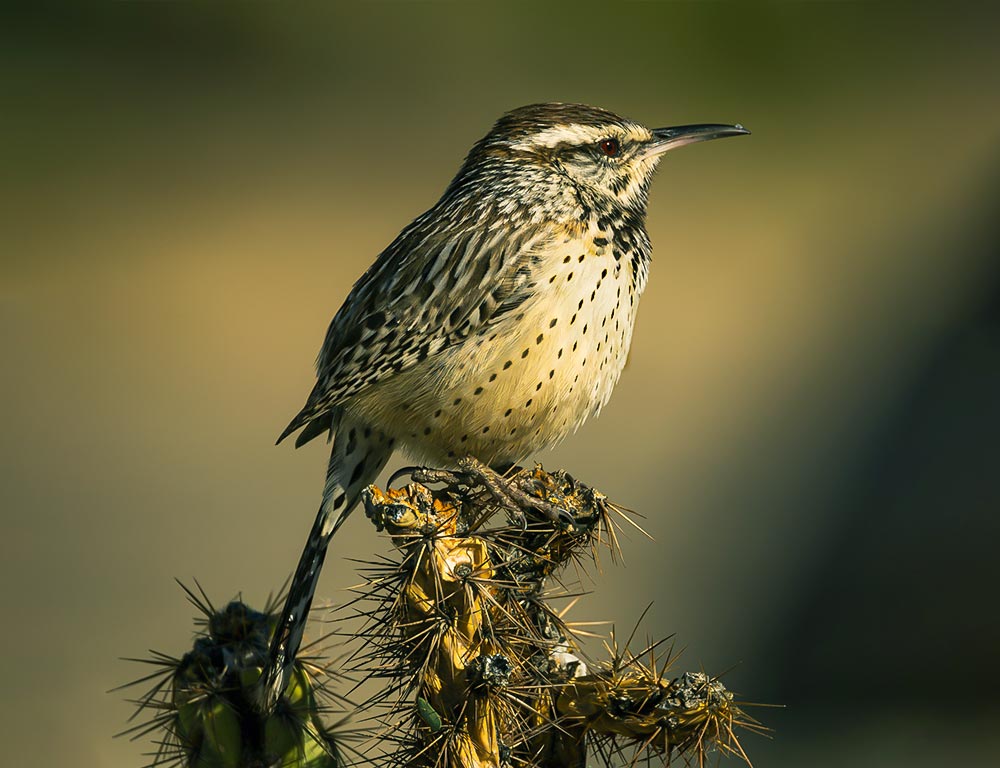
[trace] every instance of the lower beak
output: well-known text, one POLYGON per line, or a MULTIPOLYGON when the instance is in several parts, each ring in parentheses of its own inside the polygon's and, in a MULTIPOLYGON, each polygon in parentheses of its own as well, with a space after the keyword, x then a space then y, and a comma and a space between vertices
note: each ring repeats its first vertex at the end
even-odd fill
POLYGON ((749 135, 750 131, 740 125, 710 124, 698 124, 674 127, 660 128, 652 130, 653 137, 646 152, 646 157, 655 157, 675 148, 698 142, 732 136, 749 135))

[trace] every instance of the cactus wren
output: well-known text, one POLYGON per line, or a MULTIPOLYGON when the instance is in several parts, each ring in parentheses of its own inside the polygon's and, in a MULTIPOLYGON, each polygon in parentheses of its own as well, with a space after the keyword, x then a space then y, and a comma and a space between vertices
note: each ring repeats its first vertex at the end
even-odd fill
MULTIPOLYGON (((559 103, 526 106, 505 114, 475 146, 437 204, 401 232, 356 284, 329 326, 318 360, 318 380, 305 405, 278 440, 301 429, 296 446, 328 432, 334 439, 320 511, 291 588, 285 619, 305 617, 328 541, 397 448, 434 465, 452 465, 467 455, 493 467, 509 466, 560 440, 605 406, 625 364, 640 294, 646 282, 651 247, 644 225, 649 184, 662 153, 685 144, 749 133, 740 126, 705 124, 651 130, 599 108, 559 103)), ((299 638, 282 638, 275 636, 294 654, 299 638)))

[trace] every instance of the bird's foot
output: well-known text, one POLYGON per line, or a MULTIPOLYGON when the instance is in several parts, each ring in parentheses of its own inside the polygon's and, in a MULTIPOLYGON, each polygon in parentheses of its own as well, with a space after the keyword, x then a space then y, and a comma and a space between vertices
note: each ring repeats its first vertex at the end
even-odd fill
POLYGON ((526 510, 536 510, 551 522, 569 526, 577 522, 571 513, 525 490, 524 486, 516 481, 520 468, 511 466, 505 474, 494 469, 471 456, 467 456, 458 461, 458 468, 454 470, 417 466, 409 466, 398 469, 389 479, 388 486, 392 488, 400 478, 407 477, 414 482, 422 484, 439 483, 449 486, 481 486, 509 513, 514 523, 525 530, 527 526, 526 510))
POLYGON ((525 509, 535 509, 551 522, 570 526, 576 521, 569 512, 527 492, 515 482, 489 467, 474 457, 468 456, 459 461, 460 470, 479 482, 500 504, 511 512, 516 522, 524 529, 527 524, 525 509))

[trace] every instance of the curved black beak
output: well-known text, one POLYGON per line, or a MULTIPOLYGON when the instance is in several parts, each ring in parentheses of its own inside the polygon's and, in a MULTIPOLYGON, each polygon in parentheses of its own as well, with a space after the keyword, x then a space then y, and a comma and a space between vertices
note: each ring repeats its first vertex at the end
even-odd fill
POLYGON ((653 136, 646 153, 647 157, 657 156, 672 149, 694 143, 704 141, 732 136, 749 135, 750 131, 746 129, 741 125, 711 124, 696 124, 690 125, 653 129, 653 136))

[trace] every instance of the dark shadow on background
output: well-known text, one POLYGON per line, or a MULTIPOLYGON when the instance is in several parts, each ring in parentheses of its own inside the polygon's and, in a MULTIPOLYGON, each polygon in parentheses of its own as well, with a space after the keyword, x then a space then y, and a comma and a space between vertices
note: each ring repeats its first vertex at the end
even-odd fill
POLYGON ((1000 612, 988 600, 989 586, 1000 583, 997 546, 1000 539, 1000 230, 992 213, 981 227, 956 240, 983 252, 994 268, 978 305, 966 307, 932 352, 862 450, 866 455, 832 501, 842 522, 838 534, 799 592, 803 597, 795 612, 773 630, 771 680, 756 679, 757 691, 773 686, 773 699, 799 709, 890 711, 902 706, 920 706, 945 716, 954 716, 956 706, 972 710, 997 706, 995 692, 1000 682, 1000 612))

